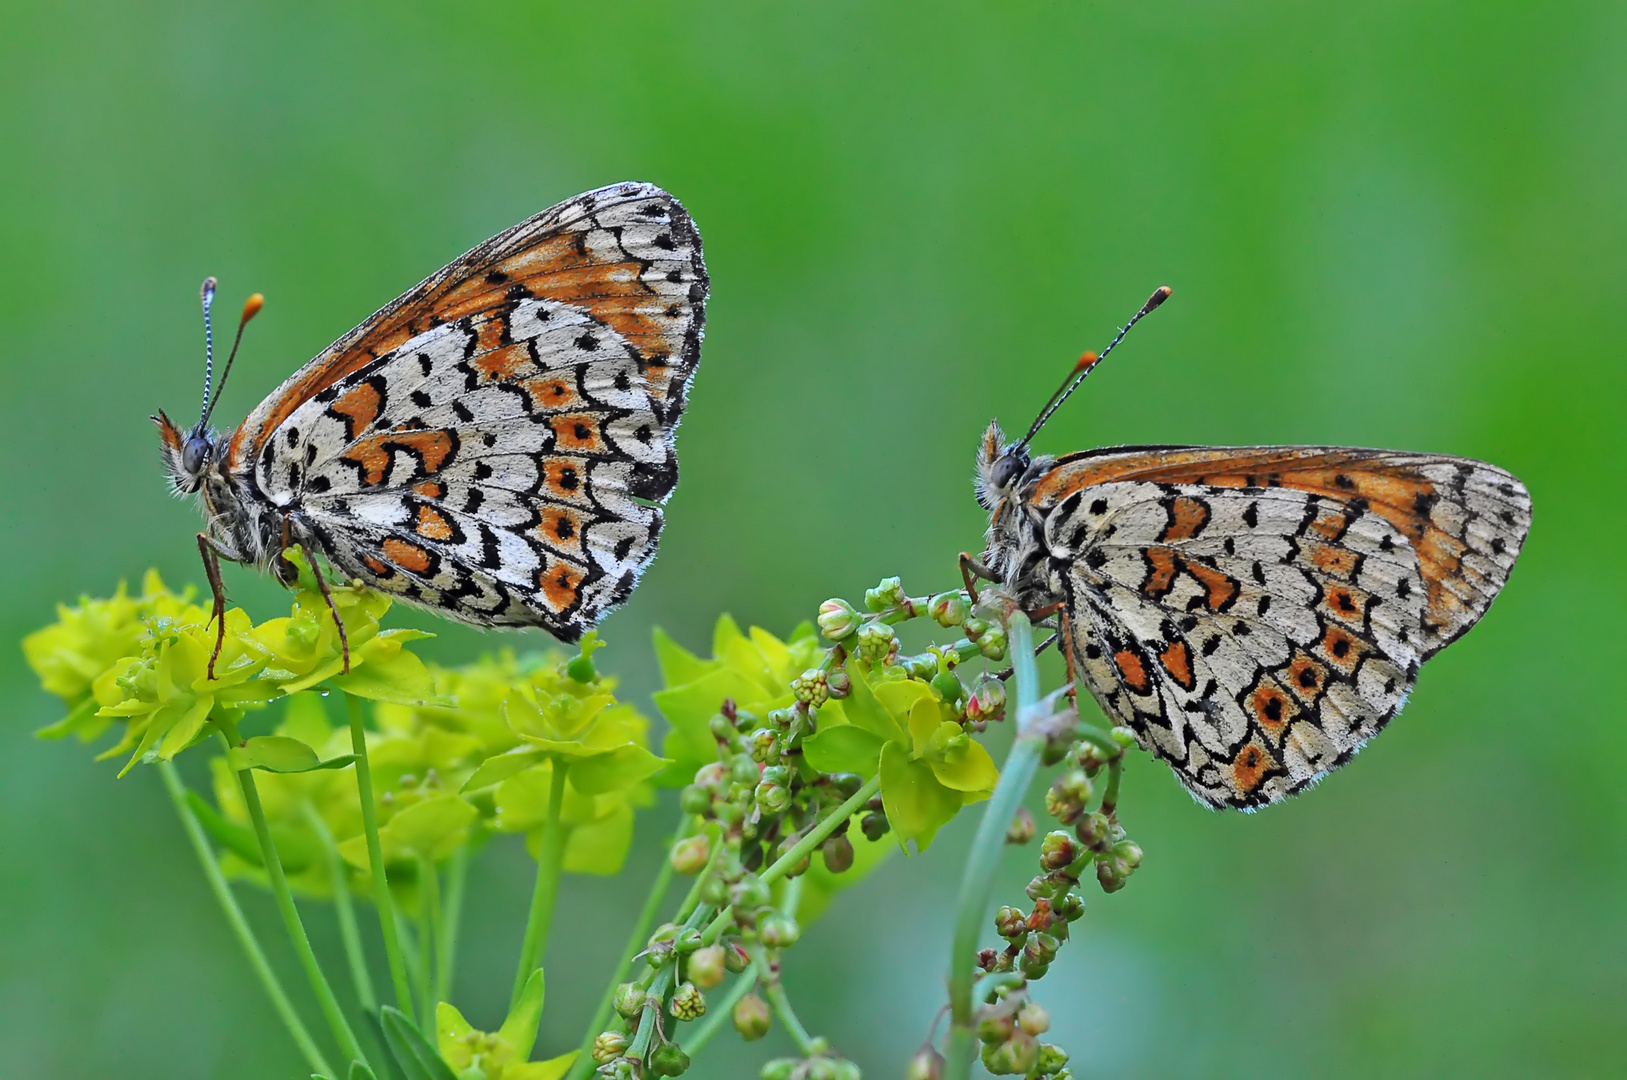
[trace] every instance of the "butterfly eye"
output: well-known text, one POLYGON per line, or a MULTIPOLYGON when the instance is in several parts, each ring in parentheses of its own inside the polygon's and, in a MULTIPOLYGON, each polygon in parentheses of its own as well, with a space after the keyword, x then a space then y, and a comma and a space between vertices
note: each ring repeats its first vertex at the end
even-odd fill
POLYGON ((1023 456, 1015 453, 1006 453, 996 461, 990 478, 993 487, 998 490, 1008 490, 1028 464, 1023 456))
POLYGON ((186 473, 195 475, 202 471, 208 459, 211 449, 209 441, 202 437, 192 437, 187 440, 182 451, 182 468, 186 473))

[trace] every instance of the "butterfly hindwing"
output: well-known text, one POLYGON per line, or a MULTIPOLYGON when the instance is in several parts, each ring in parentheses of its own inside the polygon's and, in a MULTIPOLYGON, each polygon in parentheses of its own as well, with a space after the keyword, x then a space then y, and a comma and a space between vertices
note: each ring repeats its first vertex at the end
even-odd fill
POLYGON ((459 619, 485 625, 540 625, 571 641, 625 596, 655 552, 665 502, 677 480, 674 432, 699 353, 707 283, 698 234, 676 199, 648 185, 621 185, 570 199, 482 245, 370 319, 307 365, 250 417, 231 444, 253 454, 255 479, 269 501, 313 530, 341 572, 459 619))

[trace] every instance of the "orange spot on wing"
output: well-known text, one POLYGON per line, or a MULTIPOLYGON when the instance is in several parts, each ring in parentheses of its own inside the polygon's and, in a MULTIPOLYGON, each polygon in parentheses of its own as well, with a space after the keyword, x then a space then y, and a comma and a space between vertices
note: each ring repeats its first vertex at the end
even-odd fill
POLYGON ((538 408, 553 409, 574 407, 581 402, 573 381, 557 375, 549 375, 526 380, 520 384, 530 396, 534 406, 538 408))
POLYGON ((1151 596, 1158 597, 1167 594, 1172 587, 1178 567, 1176 556, 1166 548, 1148 548, 1145 554, 1151 571, 1142 586, 1142 591, 1151 596))
POLYGON ((1344 629, 1336 626, 1328 626, 1319 645, 1321 659, 1349 675, 1354 671, 1367 650, 1365 644, 1344 629))
POLYGON ((1307 704, 1311 704, 1322 691, 1326 682, 1327 672, 1324 667, 1302 653, 1296 653, 1288 665, 1285 674, 1278 677, 1296 697, 1307 704))
POLYGON ((428 552, 412 544, 392 537, 384 540, 381 546, 384 555, 397 565, 411 572, 420 574, 426 572, 430 568, 431 558, 428 552))
POLYGON ((370 555, 363 555, 362 560, 365 566, 375 575, 381 578, 386 578, 392 575, 394 571, 385 563, 370 555))
POLYGON ((1304 545, 1303 552, 1310 562, 1326 575, 1348 581, 1353 575, 1359 559, 1358 552, 1328 544, 1309 542, 1304 545))
POLYGON ((1262 731, 1279 744, 1283 733, 1292 719, 1299 711, 1289 696, 1280 689, 1271 685, 1260 685, 1246 699, 1248 710, 1262 731))
POLYGON ((580 586, 585 576, 584 571, 562 560, 555 560, 552 564, 542 567, 537 574, 538 589, 546 599, 551 610, 557 613, 566 610, 576 601, 580 586))
POLYGON ((445 485, 438 481, 427 480, 413 486, 412 490, 419 495, 431 499, 440 499, 444 497, 446 490, 445 485))
POLYGON ((454 451, 455 444, 451 433, 445 430, 428 429, 377 433, 357 441, 342 455, 342 459, 361 465, 363 484, 374 487, 386 479, 394 450, 399 447, 413 452, 420 460, 425 472, 434 473, 439 471, 454 451))
POLYGON ((378 391, 371 383, 363 382, 352 388, 334 402, 331 410, 347 418, 347 439, 354 440, 374 422, 378 415, 382 403, 378 391))
POLYGON ((415 530, 419 535, 432 540, 443 541, 453 540, 455 533, 453 528, 444 516, 428 506, 419 506, 415 530))
POLYGON ((484 382, 501 382, 512 381, 536 369, 526 345, 518 344, 505 346, 478 353, 470 360, 470 365, 479 372, 484 382))
POLYGON ((1220 611, 1235 598, 1239 590, 1237 582, 1218 570, 1203 564, 1189 561, 1184 563, 1186 570, 1203 585, 1206 591, 1206 603, 1209 610, 1220 611))
POLYGON ((1277 763, 1263 747, 1251 742, 1243 747, 1238 753, 1231 764, 1232 776, 1235 787, 1242 794, 1250 794, 1259 786, 1268 772, 1277 767, 1277 763))
POLYGON ((1159 656, 1161 665, 1184 689, 1191 690, 1195 682, 1192 670, 1190 652, 1185 642, 1178 640, 1167 647, 1159 656))
POLYGON ((1189 539, 1196 536, 1208 522, 1210 515, 1208 508, 1198 500, 1183 496, 1173 499, 1171 507, 1171 518, 1160 539, 1167 542, 1189 539))
POLYGON ((550 418, 549 422, 556 434, 556 449, 581 453, 601 452, 605 446, 600 428, 600 418, 588 412, 562 415, 550 418))
POLYGON ((543 459, 543 483, 549 496, 570 502, 585 503, 587 499, 585 488, 586 468, 582 459, 550 458, 543 459))
POLYGON ((1138 694, 1146 694, 1150 688, 1149 676, 1139 655, 1127 648, 1114 653, 1113 660, 1125 685, 1138 694))
POLYGON ((539 523, 534 530, 546 543, 555 548, 578 552, 582 551, 583 516, 575 511, 560 507, 548 507, 541 512, 539 523))

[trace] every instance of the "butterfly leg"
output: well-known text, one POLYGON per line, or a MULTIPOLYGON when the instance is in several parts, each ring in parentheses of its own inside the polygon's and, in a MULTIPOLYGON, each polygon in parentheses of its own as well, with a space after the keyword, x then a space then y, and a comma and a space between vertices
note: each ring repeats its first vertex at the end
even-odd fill
POLYGON ((209 680, 215 680, 214 666, 223 647, 225 629, 224 622, 226 599, 220 568, 220 557, 214 540, 207 533, 199 533, 197 538, 200 552, 212 592, 213 600, 211 620, 217 627, 216 642, 208 662, 207 673, 209 680))
POLYGON ((334 620, 341 646, 344 674, 350 673, 350 656, 346 630, 331 594, 327 581, 316 559, 315 554, 309 544, 301 543, 300 547, 317 582, 322 596, 327 604, 334 620))
POLYGON ((966 552, 961 552, 959 558, 959 564, 965 587, 973 603, 977 603, 979 599, 975 583, 978 578, 997 583, 1000 579, 995 572, 966 552))

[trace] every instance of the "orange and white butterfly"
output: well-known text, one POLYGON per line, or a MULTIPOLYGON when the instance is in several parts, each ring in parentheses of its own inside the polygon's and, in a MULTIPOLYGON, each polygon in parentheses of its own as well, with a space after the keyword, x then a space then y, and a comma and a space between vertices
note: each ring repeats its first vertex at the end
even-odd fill
MULTIPOLYGON (((208 372, 200 421, 184 433, 159 412, 164 466, 178 494, 201 494, 207 525, 198 540, 214 593, 217 623, 225 610, 217 559, 255 565, 290 585, 295 571, 280 555, 292 546, 323 555, 340 574, 460 621, 483 626, 539 627, 573 642, 627 596, 656 552, 664 504, 677 482, 674 435, 700 355, 709 282, 696 226, 677 200, 652 184, 622 183, 576 196, 486 241, 377 312, 298 370, 232 431, 214 432, 208 372)), ((261 306, 257 294, 246 306, 237 334, 261 306)), ((208 280, 203 293, 206 328, 215 281, 208 280)))
MULTIPOLYGON (((997 422, 988 428, 978 452, 977 498, 991 516, 982 564, 963 557, 965 569, 1001 583, 1027 611, 1055 610, 1070 668, 1111 720, 1132 730, 1143 747, 1165 760, 1194 798, 1212 807, 1258 808, 1300 791, 1347 761, 1402 708, 1422 663, 1475 625, 1506 582, 1531 522, 1531 500, 1520 480, 1492 465, 1451 456, 1318 446, 1129 446, 1030 459, 1027 447, 1044 422, 1100 359, 1087 352, 1022 440, 1007 445, 997 422)), ((1101 355, 1170 293, 1157 291, 1101 355)))

